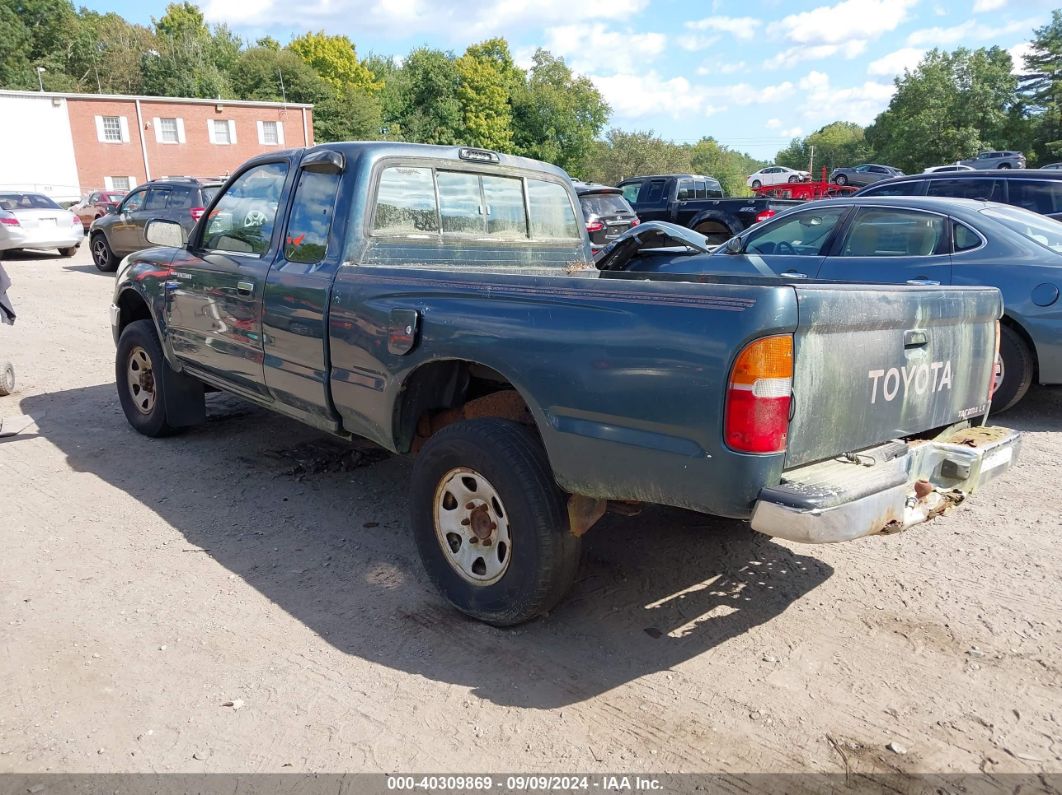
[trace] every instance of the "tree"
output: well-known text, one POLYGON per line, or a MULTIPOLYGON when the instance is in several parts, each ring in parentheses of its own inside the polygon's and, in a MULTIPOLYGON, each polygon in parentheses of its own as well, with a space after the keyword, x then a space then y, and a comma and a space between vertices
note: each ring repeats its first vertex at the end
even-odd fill
POLYGON ((690 153, 692 170, 697 173, 712 176, 720 181, 725 195, 730 196, 745 196, 751 193, 747 185, 747 176, 766 164, 745 153, 736 151, 721 145, 709 136, 702 139, 693 146, 690 153))
POLYGON ((596 139, 608 120, 610 108, 589 78, 574 75, 563 60, 540 48, 534 55, 526 83, 513 97, 514 145, 518 153, 556 164, 577 176, 586 169, 596 139))
POLYGON ((382 116, 380 103, 376 96, 364 89, 352 86, 345 86, 337 89, 330 87, 327 95, 317 103, 314 109, 314 123, 315 137, 319 142, 357 140, 373 140, 379 138, 382 125, 382 116))
POLYGON ((889 105, 866 131, 866 140, 877 153, 878 159, 908 171, 917 170, 924 166, 950 162, 973 155, 980 149, 1005 144, 1005 135, 1017 97, 1011 57, 1005 50, 994 47, 972 51, 962 48, 949 53, 931 50, 914 70, 896 79, 896 92, 889 105))
POLYGON ((236 62, 241 43, 225 26, 218 26, 212 31, 206 24, 202 11, 190 2, 168 4, 164 16, 154 21, 156 48, 145 53, 141 60, 144 92, 152 95, 220 98, 232 96, 226 73, 236 62))
POLYGON ((75 37, 77 18, 71 0, 0 0, 0 77, 5 85, 15 88, 34 89, 39 87, 36 67, 42 66, 47 70, 42 74, 46 89, 67 90, 73 87, 73 82, 66 73, 70 45, 75 37))
POLYGON ((395 72, 390 82, 393 90, 385 105, 383 125, 389 129, 388 137, 423 143, 453 145, 463 142, 464 116, 458 94, 461 79, 452 54, 428 48, 420 48, 410 53, 399 70, 395 72))
POLYGON ((463 121, 461 135, 463 142, 470 145, 507 152, 512 150, 513 142, 512 95, 523 83, 523 72, 514 64, 506 40, 497 38, 470 47, 455 63, 459 81, 457 96, 461 106, 463 121))
POLYGON ((1062 156, 1062 11, 1054 10, 1049 24, 1035 30, 1029 53, 1025 56, 1025 70, 1019 80, 1023 103, 1034 116, 1022 129, 1035 150, 1029 153, 1034 159, 1043 160, 1056 159, 1062 156))
POLYGON ((287 47, 306 62, 325 80, 335 88, 357 88, 369 91, 376 91, 381 87, 372 73, 358 60, 355 47, 348 37, 341 35, 328 35, 322 32, 308 33, 293 40, 287 47))
POLYGON ((68 72, 77 82, 79 91, 127 94, 143 93, 142 58, 157 46, 153 32, 144 26, 131 24, 119 15, 112 12, 101 15, 83 8, 79 13, 79 23, 68 66, 68 72))
POLYGON ((789 146, 779 152, 775 159, 776 164, 800 170, 806 170, 812 157, 812 147, 814 147, 814 158, 812 178, 818 178, 820 167, 826 167, 828 173, 837 167, 852 166, 865 162, 871 157, 870 149, 866 141, 864 127, 851 122, 837 121, 823 127, 806 137, 794 139, 789 146))
POLYGON ((291 51, 266 47, 254 47, 244 51, 234 65, 230 74, 231 87, 235 95, 241 99, 265 101, 286 101, 300 103, 315 103, 327 95, 329 86, 308 64, 291 51))
POLYGON ((692 168, 689 148, 657 137, 652 130, 629 132, 614 128, 607 132, 603 141, 596 141, 582 174, 590 181, 613 185, 628 177, 651 174, 682 172, 689 172, 692 168))

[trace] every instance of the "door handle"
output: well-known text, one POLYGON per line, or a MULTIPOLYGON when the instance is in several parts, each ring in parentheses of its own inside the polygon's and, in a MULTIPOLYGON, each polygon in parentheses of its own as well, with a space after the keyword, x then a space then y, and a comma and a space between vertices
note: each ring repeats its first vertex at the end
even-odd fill
POLYGON ((928 344, 928 335, 925 330, 911 329, 904 332, 904 348, 909 349, 918 347, 922 347, 928 344))
POLYGON ((907 280, 906 284, 914 286, 939 286, 941 282, 934 280, 930 280, 923 277, 916 278, 918 279, 907 280))
POLYGON ((794 278, 808 278, 807 274, 801 273, 794 270, 790 270, 783 272, 783 276, 794 278))
POLYGON ((247 297, 252 295, 254 291, 254 283, 243 281, 239 281, 237 284, 237 291, 238 295, 247 297))

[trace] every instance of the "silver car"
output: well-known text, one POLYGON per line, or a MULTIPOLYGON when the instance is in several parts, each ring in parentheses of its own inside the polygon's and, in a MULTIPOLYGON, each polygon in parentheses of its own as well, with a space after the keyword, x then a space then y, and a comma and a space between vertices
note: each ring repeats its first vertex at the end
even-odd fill
POLYGON ((960 164, 966 165, 976 170, 1026 168, 1026 159, 1023 153, 1018 151, 1001 151, 993 150, 979 153, 976 157, 959 161, 960 164))
POLYGON ((72 212, 63 209, 52 200, 43 194, 25 192, 0 192, 0 252, 26 248, 35 249, 58 249, 62 257, 73 257, 84 238, 84 230, 81 220, 72 212))

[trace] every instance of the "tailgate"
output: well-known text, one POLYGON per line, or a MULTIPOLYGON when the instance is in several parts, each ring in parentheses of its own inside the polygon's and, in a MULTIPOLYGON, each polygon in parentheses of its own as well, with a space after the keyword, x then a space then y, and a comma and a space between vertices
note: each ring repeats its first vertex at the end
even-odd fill
POLYGON ((995 325, 1002 312, 1001 296, 995 288, 819 285, 797 285, 798 327, 794 340, 793 416, 790 424, 786 460, 788 468, 856 451, 884 441, 951 424, 986 412, 994 359, 995 325))

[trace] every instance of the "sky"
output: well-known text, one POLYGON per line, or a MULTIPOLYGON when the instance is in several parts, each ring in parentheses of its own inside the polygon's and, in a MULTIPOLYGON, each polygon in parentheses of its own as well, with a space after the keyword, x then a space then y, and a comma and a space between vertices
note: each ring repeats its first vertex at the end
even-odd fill
MULTIPOLYGON (((371 53, 399 57, 422 45, 460 52, 468 45, 500 34, 508 40, 518 62, 527 67, 536 48, 544 47, 593 80, 612 108, 610 125, 627 130, 648 130, 681 143, 707 137, 767 160, 791 140, 838 119, 867 125, 889 103, 895 77, 916 64, 926 49, 999 45, 1019 59, 1035 28, 1046 24, 1058 0, 706 0, 697 3, 672 0, 376 0, 199 0, 209 22, 226 24, 250 42, 267 33, 283 43, 311 29, 350 36, 361 56, 371 53)), ((147 24, 163 14, 167 0, 91 0, 86 4, 96 11, 115 11, 132 21, 147 24)))

